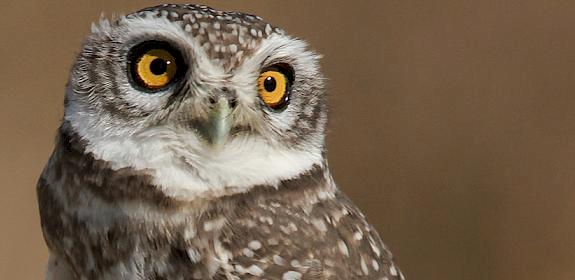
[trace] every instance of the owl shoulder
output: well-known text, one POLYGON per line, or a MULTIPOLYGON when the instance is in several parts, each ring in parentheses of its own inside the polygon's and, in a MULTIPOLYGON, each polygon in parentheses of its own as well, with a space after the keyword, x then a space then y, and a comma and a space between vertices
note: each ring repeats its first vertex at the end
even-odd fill
POLYGON ((338 192, 334 196, 307 203, 299 203, 289 200, 263 200, 243 208, 230 223, 231 232, 223 237, 223 245, 231 252, 235 270, 242 279, 258 278, 285 279, 386 279, 403 279, 401 273, 392 261, 392 255, 372 226, 366 221, 365 217, 346 196, 338 192))

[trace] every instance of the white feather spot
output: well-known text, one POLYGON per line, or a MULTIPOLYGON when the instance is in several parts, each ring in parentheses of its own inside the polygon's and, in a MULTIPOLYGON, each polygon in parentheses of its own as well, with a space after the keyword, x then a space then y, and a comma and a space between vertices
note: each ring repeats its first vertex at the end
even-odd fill
POLYGON ((261 268, 256 265, 253 265, 249 267, 246 272, 252 275, 256 276, 260 276, 264 274, 264 272, 261 268))
POLYGON ((270 24, 266 24, 265 29, 266 34, 269 36, 271 34, 272 30, 271 26, 270 24))
POLYGON ((238 264, 234 266, 235 271, 236 271, 241 274, 245 274, 245 272, 246 272, 244 267, 241 265, 238 264))
POLYGON ((285 266, 287 263, 287 261, 285 259, 278 255, 274 255, 273 258, 274 263, 281 266, 285 266))
POLYGON ((254 256, 254 252, 250 249, 248 248, 244 248, 242 251, 243 255, 244 255, 249 258, 252 258, 254 256))
POLYGON ((372 265, 375 271, 379 271, 379 265, 377 261, 376 260, 372 260, 372 265))
POLYGON ((187 32, 191 32, 192 30, 192 26, 190 24, 186 24, 184 30, 187 32))
POLYGON ((371 236, 369 236, 369 240, 370 246, 374 253, 379 257, 381 254, 380 250, 375 243, 375 242, 371 236))
POLYGON ((343 255, 348 256, 349 256, 349 251, 347 246, 344 241, 340 239, 338 242, 338 246, 339 250, 343 255))
POLYGON ((209 221, 206 221, 203 226, 204 231, 211 231, 220 229, 225 223, 225 218, 220 218, 209 221))
POLYGON ((363 257, 360 257, 360 265, 361 269, 364 274, 365 275, 369 275, 369 271, 365 261, 363 257))
POLYGON ((186 251, 188 256, 193 263, 196 263, 200 261, 201 259, 201 255, 199 251, 193 248, 188 248, 186 251))
POLYGON ((302 278, 302 274, 300 272, 294 271, 287 271, 289 272, 285 272, 282 276, 282 280, 298 280, 302 278))
POLYGON ((248 247, 252 249, 253 250, 259 250, 262 246, 261 242, 260 242, 256 240, 253 240, 248 243, 248 247))
POLYGON ((274 238, 269 238, 267 241, 268 245, 273 245, 271 246, 278 245, 279 243, 278 239, 274 238))
POLYGON ((318 230, 322 232, 326 232, 327 230, 327 229, 326 225, 324 221, 320 219, 313 219, 311 222, 318 230))

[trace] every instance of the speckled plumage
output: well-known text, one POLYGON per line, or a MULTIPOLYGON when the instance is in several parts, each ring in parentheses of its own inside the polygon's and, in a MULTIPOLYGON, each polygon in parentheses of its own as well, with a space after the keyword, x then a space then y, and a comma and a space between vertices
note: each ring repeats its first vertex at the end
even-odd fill
POLYGON ((72 71, 66 95, 64 119, 59 131, 55 149, 38 183, 38 192, 43 232, 51 254, 46 279, 403 279, 403 275, 393 263, 391 254, 362 214, 337 188, 329 172, 325 157, 324 138, 327 112, 322 77, 317 64, 317 55, 307 49, 305 44, 255 16, 232 12, 223 12, 196 5, 166 5, 145 9, 112 22, 104 20, 94 27, 72 71), (157 93, 141 92, 131 86, 126 73, 127 54, 132 46, 146 40, 165 41, 182 52, 189 67, 182 82, 157 93), (259 99, 254 82, 264 67, 278 63, 289 64, 295 72, 289 105, 282 111, 267 109, 259 99), (211 109, 209 100, 215 95, 233 101, 233 126, 226 141, 221 147, 205 141, 200 131, 211 109))

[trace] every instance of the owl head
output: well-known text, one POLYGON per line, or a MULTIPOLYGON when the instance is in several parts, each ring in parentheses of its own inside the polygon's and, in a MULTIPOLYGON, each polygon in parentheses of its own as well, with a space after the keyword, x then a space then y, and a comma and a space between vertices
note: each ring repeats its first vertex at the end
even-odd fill
POLYGON ((94 25, 72 69, 66 92, 64 126, 85 142, 85 152, 109 164, 112 169, 132 168, 151 176, 155 184, 168 195, 188 200, 204 194, 225 191, 243 191, 258 185, 277 186, 280 182, 302 174, 315 166, 324 165, 324 137, 327 115, 322 73, 319 69, 318 56, 302 41, 286 35, 284 31, 253 15, 215 10, 205 6, 187 5, 164 5, 145 9, 111 21, 103 19, 94 25))

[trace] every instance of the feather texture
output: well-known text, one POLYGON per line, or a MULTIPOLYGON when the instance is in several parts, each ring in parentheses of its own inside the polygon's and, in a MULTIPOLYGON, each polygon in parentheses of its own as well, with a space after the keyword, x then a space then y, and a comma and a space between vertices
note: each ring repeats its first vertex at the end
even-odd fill
POLYGON ((39 180, 37 187, 43 233, 51 253, 46 279, 393 279, 404 279, 389 251, 358 209, 337 188, 328 169, 324 140, 327 120, 327 109, 323 78, 318 65, 318 57, 303 41, 290 37, 282 30, 253 15, 219 11, 204 6, 188 5, 164 5, 150 8, 110 21, 103 19, 94 26, 73 67, 66 93, 64 119, 59 131, 55 149, 39 180), (143 42, 159 42, 179 52, 183 71, 177 83, 148 93, 135 85, 129 71, 131 50, 143 42), (289 87, 289 104, 281 110, 267 107, 258 96, 257 79, 261 72, 275 65, 287 65, 293 71, 289 87), (216 150, 202 133, 215 96, 227 96, 218 106, 229 106, 229 138, 216 150))

